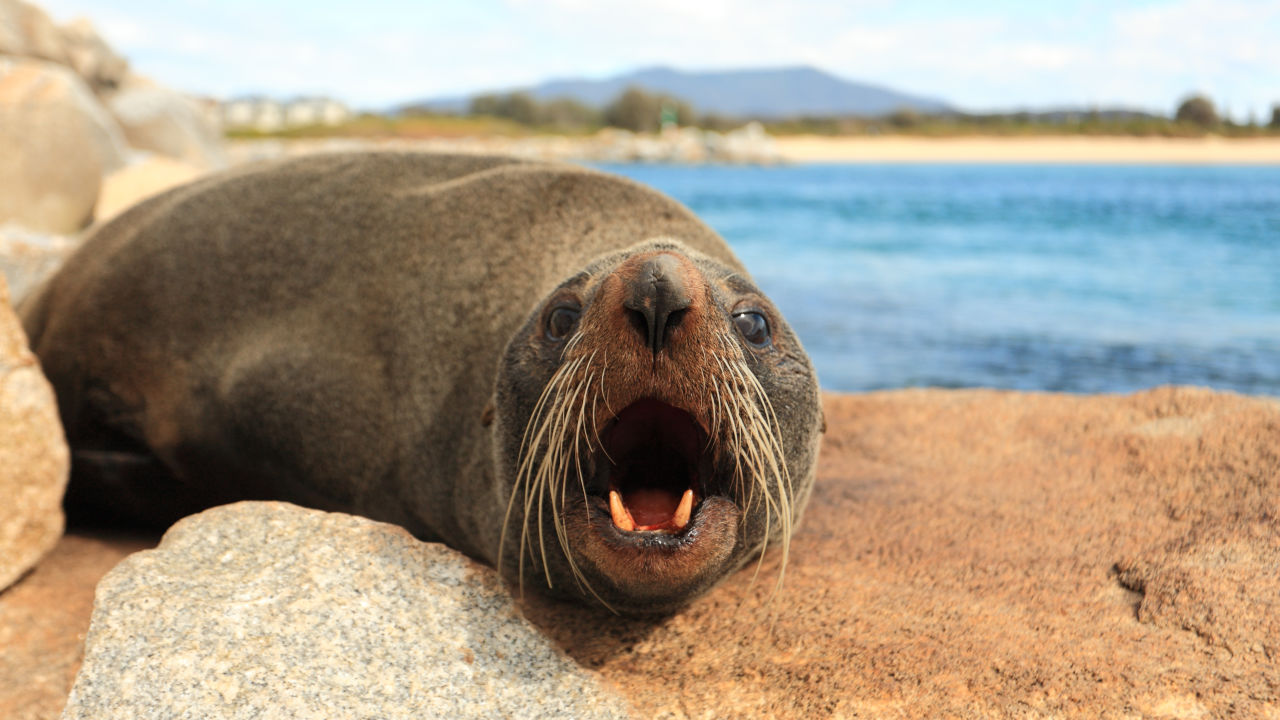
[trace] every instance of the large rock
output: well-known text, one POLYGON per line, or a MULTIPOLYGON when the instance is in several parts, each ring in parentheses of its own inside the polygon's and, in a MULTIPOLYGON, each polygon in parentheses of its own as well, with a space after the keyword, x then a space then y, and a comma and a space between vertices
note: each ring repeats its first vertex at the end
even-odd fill
POLYGON ((60 504, 69 472, 69 456, 52 389, 40 370, 37 360, 27 347, 26 337, 16 316, 10 307, 6 283, 0 277, 0 499, 0 590, 7 588, 51 549, 62 534, 64 520, 60 504))
POLYGON ((88 19, 78 18, 60 28, 68 63, 95 91, 100 92, 116 88, 125 80, 128 72, 128 63, 105 42, 88 19))
POLYGON ((220 131, 194 101, 178 92, 161 87, 141 78, 132 78, 118 91, 110 94, 107 100, 110 110, 122 128, 131 146, 181 160, 195 166, 205 168, 222 168, 228 163, 220 131))
POLYGON ((21 0, 0 0, 0 55, 35 58, 61 63, 68 62, 62 34, 43 10, 21 0))
POLYGON ((170 529, 158 549, 131 555, 99 583, 83 664, 63 718, 214 718, 625 717, 621 701, 602 687, 594 676, 567 659, 519 615, 493 572, 440 545, 420 543, 399 528, 342 514, 329 514, 280 503, 239 503, 187 518, 170 529))
POLYGON ((120 131, 79 76, 65 67, 41 61, 0 57, 0 159, 0 223, 14 221, 33 230, 60 233, 74 232, 90 221, 103 175, 123 165, 125 146, 120 131))

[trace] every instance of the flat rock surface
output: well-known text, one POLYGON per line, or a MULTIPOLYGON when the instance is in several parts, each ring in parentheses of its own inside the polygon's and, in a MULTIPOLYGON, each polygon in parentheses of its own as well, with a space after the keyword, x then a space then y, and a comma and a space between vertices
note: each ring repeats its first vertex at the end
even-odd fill
POLYGON ((584 664, 602 671, 652 717, 1277 717, 1280 709, 1280 402, 1191 389, 1162 388, 1129 396, 1074 396, 985 391, 907 390, 825 398, 827 428, 815 494, 792 545, 783 595, 765 603, 778 569, 778 554, 770 554, 754 586, 748 570, 680 614, 658 624, 618 621, 528 595, 527 613, 584 664))
POLYGON ((36 357, 30 351, 20 322, 10 306, 6 281, 0 276, 0 590, 8 587, 50 550, 61 536, 64 522, 61 501, 69 472, 69 456, 52 388, 42 373, 36 357))
MULTIPOLYGON (((771 552, 753 585, 751 567, 677 615, 654 623, 623 619, 527 594, 523 610, 575 659, 600 673, 628 696, 640 717, 1168 717, 1280 716, 1280 576, 1280 401, 1189 389, 1162 388, 1129 396, 1073 396, 986 391, 914 390, 825 397, 828 426, 814 497, 793 543, 783 595, 767 602, 779 556, 771 552)), ((0 679, 0 717, 24 677, 75 666, 77 644, 66 641, 84 630, 92 591, 88 579, 111 563, 83 537, 71 536, 34 573, 0 597, 0 646, 6 647, 0 679), (10 608, 39 581, 48 589, 45 613, 15 614, 10 608), (53 591, 58 565, 74 557, 92 568, 53 591), (40 632, 12 630, 22 624, 40 623, 40 632)), ((62 707, 58 696, 42 707, 62 707)))
POLYGON ((373 718, 462 718, 627 717, 623 701, 560 652, 520 615, 494 572, 439 544, 418 542, 400 528, 352 516, 261 502, 228 505, 185 518, 170 529, 157 549, 132 555, 99 583, 82 665, 63 718, 373 718))

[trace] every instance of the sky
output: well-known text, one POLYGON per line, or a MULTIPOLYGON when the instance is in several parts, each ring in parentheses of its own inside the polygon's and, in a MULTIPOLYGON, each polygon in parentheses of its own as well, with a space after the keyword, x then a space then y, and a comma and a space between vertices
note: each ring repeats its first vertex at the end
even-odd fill
POLYGON ((1238 120, 1270 118, 1271 106, 1280 102, 1280 0, 998 0, 894 2, 887 0, 464 0, 453 2, 378 0, 339 3, 320 0, 34 0, 60 22, 85 15, 140 74, 181 90, 214 97, 328 95, 362 109, 382 109, 405 101, 517 87, 553 78, 608 76, 655 65, 702 70, 811 65, 842 77, 942 100, 969 111, 1086 107, 1125 107, 1169 114, 1189 92, 1203 93, 1238 120))

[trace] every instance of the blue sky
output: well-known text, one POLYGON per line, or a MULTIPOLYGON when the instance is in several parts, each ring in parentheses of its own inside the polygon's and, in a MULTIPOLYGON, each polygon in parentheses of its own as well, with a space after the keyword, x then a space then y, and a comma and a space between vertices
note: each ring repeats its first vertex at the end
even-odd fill
POLYGON ((251 93, 275 95, 326 94, 367 109, 411 99, 517 86, 555 77, 600 77, 658 63, 689 70, 810 64, 844 77, 944 99, 969 110, 1115 105, 1169 112, 1188 91, 1205 92, 1240 120, 1252 112, 1263 120, 1280 100, 1280 0, 1136 0, 1108 2, 1051 0, 970 2, 862 0, 630 0, 479 0, 449 3, 384 0, 338 3, 310 0, 37 0, 58 22, 86 15, 139 72, 186 91, 222 97, 251 93))

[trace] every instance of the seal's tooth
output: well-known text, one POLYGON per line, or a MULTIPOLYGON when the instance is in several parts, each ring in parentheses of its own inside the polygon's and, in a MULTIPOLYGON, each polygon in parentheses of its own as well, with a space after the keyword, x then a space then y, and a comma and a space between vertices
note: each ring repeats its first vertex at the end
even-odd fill
POLYGON ((630 532, 635 530, 635 524, 632 518, 622 502, 621 497, 617 490, 610 490, 609 495, 609 501, 611 514, 613 522, 619 529, 630 532))
POLYGON ((676 509, 670 522, 672 527, 678 530, 684 527, 688 524, 691 514, 693 503, 693 491, 691 488, 685 490, 680 502, 676 509))

